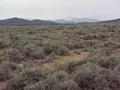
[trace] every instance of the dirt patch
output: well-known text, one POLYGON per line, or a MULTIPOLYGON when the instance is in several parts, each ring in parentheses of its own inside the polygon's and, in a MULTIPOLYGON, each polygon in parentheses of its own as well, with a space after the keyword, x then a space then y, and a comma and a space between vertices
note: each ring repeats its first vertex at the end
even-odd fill
POLYGON ((58 56, 57 59, 53 60, 52 62, 46 63, 40 66, 40 68, 44 69, 47 70, 45 69, 50 70, 55 70, 58 66, 64 64, 67 60, 67 62, 76 61, 80 61, 87 57, 89 54, 88 52, 84 52, 80 50, 75 50, 71 51, 69 56, 58 56))
POLYGON ((7 81, 3 81, 5 82, 0 82, 0 90, 4 90, 6 87, 7 81))
POLYGON ((120 44, 120 38, 114 38, 111 40, 115 43, 120 44))

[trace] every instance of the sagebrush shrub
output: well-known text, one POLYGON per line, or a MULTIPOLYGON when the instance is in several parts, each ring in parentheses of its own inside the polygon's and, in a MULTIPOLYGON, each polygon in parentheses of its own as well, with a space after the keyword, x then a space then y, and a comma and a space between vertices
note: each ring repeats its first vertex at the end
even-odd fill
MULTIPOLYGON (((62 71, 57 71, 53 73, 49 75, 48 75, 47 79, 43 80, 44 81, 39 81, 38 83, 31 85, 25 88, 25 90, 59 90, 59 88, 55 86, 59 83, 59 82, 64 81, 68 75, 66 72, 62 71)), ((61 86, 61 88, 62 88, 62 87, 61 86)))
POLYGON ((0 81, 4 81, 9 79, 13 77, 15 76, 13 75, 19 74, 17 73, 21 70, 20 69, 15 63, 7 62, 3 62, 5 63, 1 63, 0 66, 0 81))
POLYGON ((43 49, 43 48, 33 44, 29 44, 25 46, 24 50, 25 56, 33 58, 38 58, 43 59, 45 56, 43 49))
POLYGON ((6 39, 0 39, 0 49, 6 48, 10 45, 9 44, 10 41, 6 39))
POLYGON ((12 79, 8 82, 6 90, 24 90, 24 87, 35 83, 36 82, 40 81, 45 79, 46 77, 45 73, 42 72, 44 71, 38 70, 31 70, 27 69, 29 70, 25 70, 22 72, 17 76, 12 79))
POLYGON ((56 53, 59 55, 69 55, 69 49, 68 48, 64 46, 61 46, 57 48, 56 53))
POLYGON ((74 79, 82 89, 83 90, 92 90, 90 89, 99 90, 119 90, 120 88, 120 82, 119 77, 120 79, 120 75, 119 73, 115 73, 115 72, 109 69, 106 69, 102 68, 95 64, 91 63, 86 63, 88 64, 83 65, 74 72, 76 73, 73 73, 74 79))
POLYGON ((23 55, 16 49, 13 49, 11 48, 6 50, 6 54, 5 59, 11 62, 19 63, 23 61, 24 59, 23 55))

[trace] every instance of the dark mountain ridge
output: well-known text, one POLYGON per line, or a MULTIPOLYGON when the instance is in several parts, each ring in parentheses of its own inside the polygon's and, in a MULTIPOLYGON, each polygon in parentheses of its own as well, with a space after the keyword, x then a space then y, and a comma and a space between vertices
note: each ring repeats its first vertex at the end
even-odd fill
POLYGON ((52 24, 58 24, 52 21, 48 21, 36 19, 34 20, 29 20, 21 18, 13 17, 15 18, 3 19, 5 20, 0 20, 0 25, 35 25, 33 24, 38 25, 44 25, 49 24, 47 25, 52 24))
POLYGON ((102 23, 120 23, 120 18, 116 19, 110 20, 99 22, 102 23))

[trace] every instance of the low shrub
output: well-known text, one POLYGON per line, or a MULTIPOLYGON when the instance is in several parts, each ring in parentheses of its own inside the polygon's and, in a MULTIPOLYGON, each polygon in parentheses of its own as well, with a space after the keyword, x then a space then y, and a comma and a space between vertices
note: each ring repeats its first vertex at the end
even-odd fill
POLYGON ((53 51, 53 47, 50 45, 45 45, 44 47, 44 51, 45 55, 48 55, 52 53, 53 51))
POLYGON ((66 62, 62 65, 59 65, 59 69, 64 70, 70 74, 71 73, 75 70, 76 70, 76 69, 78 66, 79 62, 74 61, 70 62, 68 62, 70 61, 66 62))
POLYGON ((29 44, 25 46, 24 49, 24 53, 26 57, 36 58, 39 59, 40 58, 41 59, 45 58, 45 54, 44 53, 43 48, 33 44, 29 44))
POLYGON ((13 77, 14 77, 14 75, 18 74, 20 72, 20 68, 14 63, 8 62, 3 62, 5 63, 1 63, 0 66, 0 81, 4 81, 9 79, 13 77))
POLYGON ((111 56, 107 57, 108 56, 104 57, 106 56, 101 56, 101 59, 100 57, 98 61, 97 59, 97 63, 98 65, 107 69, 114 69, 120 62, 120 58, 115 56, 111 56))
POLYGON ((12 79, 8 82, 6 90, 24 90, 24 87, 35 83, 39 81, 41 81, 45 79, 46 77, 45 73, 42 72, 44 71, 38 70, 24 70, 24 71, 14 78, 12 79))
POLYGON ((8 61, 18 63, 22 62, 24 59, 23 55, 16 49, 9 48, 11 49, 6 49, 5 53, 6 52, 5 60, 6 59, 8 61))
POLYGON ((61 55, 69 55, 70 53, 69 54, 69 49, 68 48, 64 46, 59 46, 61 47, 58 47, 56 51, 55 50, 56 54, 61 55))
POLYGON ((82 90, 75 81, 71 80, 65 80, 67 81, 63 81, 59 83, 56 85, 55 86, 53 90, 82 90))
POLYGON ((10 41, 6 39, 0 39, 0 49, 6 48, 10 45, 9 44, 10 41))
POLYGON ((74 80, 78 83, 79 87, 83 90, 93 90, 91 89, 98 90, 119 90, 120 88, 120 81, 119 77, 120 79, 120 75, 119 73, 115 73, 115 72, 109 69, 105 69, 100 67, 95 64, 91 63, 88 63, 81 66, 81 67, 76 70, 73 74, 74 80))
MULTIPOLYGON (((39 81, 39 82, 33 85, 31 85, 25 88, 25 90, 59 90, 58 86, 57 88, 56 86, 59 82, 64 81, 68 75, 66 72, 62 71, 59 71, 55 72, 49 75, 48 78, 43 81, 39 81)), ((62 88, 62 87, 61 86, 61 88, 62 88)))

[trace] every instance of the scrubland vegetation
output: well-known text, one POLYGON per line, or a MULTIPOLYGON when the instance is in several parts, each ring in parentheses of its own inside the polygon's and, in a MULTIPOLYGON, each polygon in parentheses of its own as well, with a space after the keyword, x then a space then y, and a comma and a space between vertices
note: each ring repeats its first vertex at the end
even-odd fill
POLYGON ((0 82, 6 82, 6 88, 3 90, 120 90, 120 25, 108 24, 84 24, 82 25, 43 25, 15 26, 0 26, 0 82), (74 55, 82 55, 76 59, 79 60, 74 59, 74 55), (54 64, 54 69, 49 69, 53 66, 54 64), (85 54, 85 57, 81 57, 85 54), (61 62, 63 58, 64 62, 61 62), (58 65, 56 64, 58 59, 58 65), (43 67, 46 66, 46 68, 43 67))

